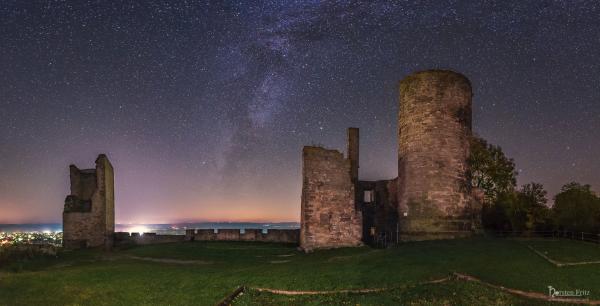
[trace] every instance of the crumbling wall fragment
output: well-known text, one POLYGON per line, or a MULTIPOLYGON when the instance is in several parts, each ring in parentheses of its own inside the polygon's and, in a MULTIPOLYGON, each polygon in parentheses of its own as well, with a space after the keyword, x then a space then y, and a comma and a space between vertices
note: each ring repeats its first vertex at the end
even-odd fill
POLYGON ((352 178, 351 160, 344 158, 343 154, 335 150, 330 150, 318 147, 306 146, 303 150, 303 180, 301 204, 301 216, 300 247, 306 251, 321 248, 330 248, 362 245, 362 217, 355 204, 355 188, 352 178))
POLYGON ((103 246, 108 248, 112 247, 114 230, 114 170, 106 155, 100 154, 96 160, 96 169, 80 169, 73 165, 70 166, 71 195, 66 196, 63 213, 63 245, 67 248, 97 247, 103 246))

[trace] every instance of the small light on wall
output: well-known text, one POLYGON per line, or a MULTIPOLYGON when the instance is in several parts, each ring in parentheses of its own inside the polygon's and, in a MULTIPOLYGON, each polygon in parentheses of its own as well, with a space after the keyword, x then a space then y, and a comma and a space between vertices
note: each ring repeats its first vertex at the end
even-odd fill
POLYGON ((405 217, 409 216, 408 215, 408 212, 404 212, 403 215, 405 217))

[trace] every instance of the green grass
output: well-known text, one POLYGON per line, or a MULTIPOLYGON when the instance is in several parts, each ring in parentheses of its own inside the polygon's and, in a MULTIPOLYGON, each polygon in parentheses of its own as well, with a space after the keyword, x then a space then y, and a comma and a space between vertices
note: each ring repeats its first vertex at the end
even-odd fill
MULTIPOLYGON (((552 259, 563 263, 574 262, 596 261, 600 261, 600 244, 570 240, 564 240, 536 240, 525 242, 526 243, 547 256, 552 259)), ((596 267, 600 270, 600 264, 596 267)))
MULTIPOLYGON (((549 285, 561 290, 585 289, 591 291, 591 298, 600 300, 600 274, 598 265, 578 266, 557 268, 530 250, 527 242, 505 239, 472 239, 405 243, 395 248, 380 250, 365 247, 318 251, 310 254, 299 253, 293 245, 262 243, 201 242, 143 246, 106 253, 94 251, 63 252, 57 258, 23 262, 18 273, 8 267, 0 270, 0 305, 212 305, 241 285, 291 290, 324 290, 385 287, 404 288, 377 294, 326 296, 295 298, 288 303, 305 304, 330 304, 334 301, 367 304, 398 304, 398 299, 427 304, 470 304, 480 298, 483 304, 518 304, 527 302, 490 289, 482 290, 478 284, 459 282, 413 287, 421 282, 445 277, 454 272, 468 273, 490 283, 518 289, 545 293, 549 285), (211 264, 172 264, 135 260, 127 256, 132 256, 203 261, 211 264)), ((287 298, 249 291, 239 302, 243 304, 287 304, 287 298)), ((587 243, 575 242, 566 252, 594 254, 587 243)))
POLYGON ((382 293, 354 294, 343 294, 312 296, 286 296, 249 290, 234 300, 234 305, 244 306, 257 305, 265 306, 274 305, 389 305, 533 305, 544 305, 548 303, 514 296, 473 282, 455 281, 396 289, 382 293))
POLYGON ((195 243, 186 243, 162 245, 151 245, 125 250, 124 253, 136 256, 149 257, 168 258, 184 260, 198 260, 209 261, 218 263, 239 264, 252 263, 264 261, 269 258, 275 260, 279 255, 296 254, 295 245, 276 244, 253 242, 209 242, 207 243, 197 242, 195 243))

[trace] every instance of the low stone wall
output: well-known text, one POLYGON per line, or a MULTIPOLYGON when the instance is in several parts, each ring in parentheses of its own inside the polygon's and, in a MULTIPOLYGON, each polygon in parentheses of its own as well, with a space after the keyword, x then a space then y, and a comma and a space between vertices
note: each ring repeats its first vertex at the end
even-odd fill
POLYGON ((166 243, 181 242, 185 241, 186 236, 182 235, 158 235, 155 233, 145 233, 141 236, 140 233, 131 233, 131 235, 127 232, 117 232, 114 237, 114 241, 115 245, 120 245, 135 244, 139 245, 154 244, 166 243))
POLYGON ((244 231, 237 229, 220 229, 216 230, 210 229, 187 229, 185 235, 158 235, 155 233, 137 233, 119 232, 115 233, 114 238, 115 245, 121 245, 134 244, 139 245, 168 243, 188 241, 251 241, 266 242, 293 243, 297 244, 299 241, 300 229, 270 229, 265 233, 260 229, 245 229, 244 231))
POLYGON ((292 243, 299 243, 299 229, 270 229, 265 233, 260 229, 245 229, 243 232, 238 229, 220 229, 216 230, 210 229, 187 229, 186 234, 187 240, 202 241, 252 241, 269 242, 292 243))

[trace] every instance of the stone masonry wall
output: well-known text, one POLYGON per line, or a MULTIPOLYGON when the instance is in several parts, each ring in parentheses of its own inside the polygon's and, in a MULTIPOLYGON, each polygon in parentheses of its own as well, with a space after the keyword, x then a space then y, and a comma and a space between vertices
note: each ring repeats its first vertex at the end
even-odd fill
POLYGON ((399 164, 398 197, 399 201, 398 210, 400 220, 402 240, 418 240, 454 237, 468 235, 471 229, 470 194, 469 170, 467 161, 470 152, 469 141, 471 134, 471 86, 469 80, 462 75, 451 71, 432 70, 415 73, 400 81, 400 97, 398 139, 399 146, 398 157, 399 164))
POLYGON ((70 165, 71 194, 66 199, 63 214, 63 245, 67 248, 93 247, 104 246, 108 248, 112 246, 114 227, 114 175, 112 166, 106 156, 102 154, 96 159, 96 168, 80 170, 74 165, 70 165))
POLYGON ((114 179, 114 169, 105 154, 101 154, 96 161, 97 171, 103 173, 98 177, 99 185, 99 193, 100 197, 99 202, 104 204, 104 208, 105 208, 103 217, 105 218, 104 225, 105 248, 112 248, 113 236, 115 229, 115 214, 114 179))
POLYGON ((186 241, 186 235, 158 235, 155 233, 145 233, 142 235, 139 233, 117 232, 114 235, 114 244, 118 246, 125 245, 144 245, 153 244, 170 243, 181 242, 186 241))
POLYGON ((349 159, 344 158, 343 154, 335 150, 328 150, 323 148, 307 146, 303 150, 303 180, 301 204, 301 214, 300 247, 307 252, 319 248, 330 248, 361 245, 362 231, 362 216, 355 206, 355 189, 351 175, 351 163, 349 159))
POLYGON ((245 229, 243 233, 240 229, 218 229, 216 232, 212 229, 199 229, 197 230, 187 230, 186 235, 191 237, 196 241, 251 241, 268 242, 291 243, 297 244, 299 241, 299 230, 289 229, 270 229, 265 233, 260 229, 245 229))
POLYGON ((348 128, 347 143, 347 153, 351 168, 351 178, 352 182, 356 185, 358 181, 359 165, 359 128, 348 128))
POLYGON ((373 244, 379 236, 381 239, 383 234, 388 241, 396 241, 396 237, 398 229, 398 214, 397 209, 398 205, 397 200, 397 179, 391 180, 369 181, 359 181, 358 187, 359 193, 357 200, 362 212, 363 224, 363 242, 373 244), (369 191, 373 193, 372 202, 365 202, 365 192, 369 191))
POLYGON ((120 245, 135 244, 139 245, 168 243, 188 241, 246 241, 265 242, 288 243, 298 244, 299 240, 299 230, 295 229, 270 229, 265 233, 260 229, 245 229, 243 233, 238 229, 220 229, 216 232, 212 229, 187 229, 185 235, 158 235, 154 233, 145 233, 141 236, 139 233, 117 232, 114 236, 116 245, 120 245))

